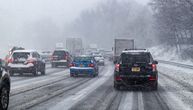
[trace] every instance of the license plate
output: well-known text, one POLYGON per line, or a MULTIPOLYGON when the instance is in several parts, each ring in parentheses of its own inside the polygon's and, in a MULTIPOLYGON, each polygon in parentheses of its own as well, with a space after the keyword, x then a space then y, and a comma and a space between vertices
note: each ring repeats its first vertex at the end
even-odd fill
POLYGON ((80 66, 81 67, 83 67, 82 63, 80 66))
POLYGON ((138 67, 132 67, 132 70, 130 71, 135 72, 140 72, 140 68, 138 67))

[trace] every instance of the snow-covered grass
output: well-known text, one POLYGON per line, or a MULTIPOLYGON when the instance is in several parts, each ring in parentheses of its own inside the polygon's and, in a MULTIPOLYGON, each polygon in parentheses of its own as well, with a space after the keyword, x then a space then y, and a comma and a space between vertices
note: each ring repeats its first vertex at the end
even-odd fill
MULTIPOLYGON (((183 57, 182 59, 182 56, 183 52, 178 52, 176 48, 174 47, 163 45, 158 45, 160 46, 155 46, 148 49, 152 54, 154 58, 155 59, 159 60, 170 61, 178 63, 185 64, 193 65, 193 59, 189 58, 184 59, 183 57)), ((187 47, 186 48, 187 50, 187 47)))

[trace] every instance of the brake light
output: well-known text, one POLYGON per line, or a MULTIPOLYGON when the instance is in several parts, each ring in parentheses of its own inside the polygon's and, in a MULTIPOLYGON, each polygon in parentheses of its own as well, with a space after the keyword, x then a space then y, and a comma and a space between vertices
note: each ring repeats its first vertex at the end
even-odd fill
POLYGON ((13 63, 13 58, 9 58, 11 59, 8 59, 8 63, 13 63))
POLYGON ((115 71, 119 72, 120 64, 116 64, 115 67, 115 71))
POLYGON ((33 59, 29 59, 28 58, 27 63, 35 63, 35 60, 33 59))
POLYGON ((157 68, 156 64, 152 64, 152 69, 154 72, 158 69, 157 68))
POLYGON ((89 67, 94 67, 94 64, 89 64, 89 67))
POLYGON ((150 80, 152 81, 157 80, 156 76, 150 76, 149 79, 150 80))
POLYGON ((120 81, 122 78, 120 76, 116 76, 115 79, 116 81, 120 81))
POLYGON ((70 66, 71 67, 75 67, 75 64, 71 63, 70 66))

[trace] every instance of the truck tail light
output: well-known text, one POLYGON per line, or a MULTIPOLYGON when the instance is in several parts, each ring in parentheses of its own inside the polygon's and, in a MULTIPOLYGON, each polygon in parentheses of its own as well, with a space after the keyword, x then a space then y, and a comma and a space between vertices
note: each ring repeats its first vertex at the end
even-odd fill
POLYGON ((115 67, 115 71, 119 72, 120 66, 120 64, 116 64, 115 67))
POLYGON ((89 64, 89 67, 94 67, 94 64, 89 64))
POLYGON ((156 64, 152 64, 152 69, 154 73, 157 69, 157 68, 156 64))
POLYGON ((157 80, 156 76, 151 76, 150 75, 149 80, 153 81, 157 80))
POLYGON ((14 59, 13 61, 13 58, 9 58, 8 61, 8 63, 13 63, 14 59))
POLYGON ((34 59, 29 59, 28 58, 27 63, 35 63, 37 61, 34 59))
POLYGON ((72 63, 71 62, 70 67, 75 67, 75 65, 76 64, 72 63))
POLYGON ((119 81, 123 79, 119 76, 116 76, 115 79, 117 81, 119 81))

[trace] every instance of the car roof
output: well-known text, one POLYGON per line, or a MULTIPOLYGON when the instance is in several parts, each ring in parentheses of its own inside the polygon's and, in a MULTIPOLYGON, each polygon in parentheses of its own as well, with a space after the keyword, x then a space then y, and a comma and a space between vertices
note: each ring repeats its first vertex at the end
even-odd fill
POLYGON ((23 53, 27 52, 31 53, 32 52, 38 52, 35 50, 16 50, 12 53, 23 52, 23 53))
POLYGON ((68 50, 66 49, 56 49, 53 51, 67 51, 68 53, 68 50))
POLYGON ((123 53, 148 53, 150 52, 146 49, 127 49, 123 51, 121 52, 123 53))

